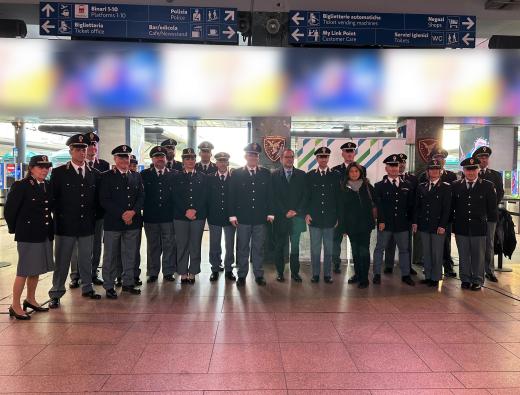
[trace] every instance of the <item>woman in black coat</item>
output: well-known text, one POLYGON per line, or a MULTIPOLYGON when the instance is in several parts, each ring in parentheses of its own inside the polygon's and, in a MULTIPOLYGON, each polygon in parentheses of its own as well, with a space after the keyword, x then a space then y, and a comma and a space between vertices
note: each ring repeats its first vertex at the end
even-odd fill
POLYGON ((369 286, 368 274, 370 263, 370 254, 369 249, 371 233, 375 226, 375 204, 373 200, 374 193, 374 189, 364 175, 363 169, 357 162, 353 162, 347 166, 345 179, 342 184, 341 192, 342 198, 342 207, 339 224, 341 231, 349 237, 353 254, 355 274, 347 281, 350 283, 358 283, 358 288, 365 288, 369 286))
POLYGON ((44 154, 31 157, 27 177, 13 184, 7 197, 4 214, 10 234, 14 234, 19 257, 16 276, 13 288, 12 304, 9 308, 10 316, 22 320, 27 320, 31 318, 26 313, 27 308, 40 312, 48 311, 48 308, 44 308, 36 301, 35 294, 40 275, 54 270, 52 241, 54 237, 54 225, 51 212, 53 204, 51 188, 49 182, 45 180, 52 165, 44 154), (27 282, 27 297, 23 302, 23 309, 20 303, 21 295, 27 282))

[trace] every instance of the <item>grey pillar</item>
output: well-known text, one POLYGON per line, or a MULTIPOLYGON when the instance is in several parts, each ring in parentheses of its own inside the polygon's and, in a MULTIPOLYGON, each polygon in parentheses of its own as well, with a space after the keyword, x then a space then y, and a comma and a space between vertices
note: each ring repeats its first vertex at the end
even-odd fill
POLYGON ((196 149, 197 145, 197 130, 196 121, 194 120, 188 120, 187 128, 188 130, 187 147, 196 149))
POLYGON ((113 163, 113 158, 111 152, 115 147, 124 144, 130 145, 132 149, 132 153, 136 155, 139 162, 143 156, 144 146, 144 126, 134 119, 128 118, 115 118, 98 118, 94 120, 94 125, 100 138, 99 149, 99 157, 106 160, 110 163, 113 163))
POLYGON ((25 124, 23 120, 17 120, 11 123, 14 127, 15 131, 14 148, 17 148, 17 153, 18 151, 17 157, 13 158, 15 163, 24 163, 26 154, 26 135, 25 124))
POLYGON ((272 161, 266 153, 264 143, 265 137, 280 137, 285 139, 285 147, 290 147, 291 117, 252 117, 252 132, 251 141, 259 144, 262 148, 262 153, 260 156, 260 165, 270 169, 274 169, 280 167, 280 164, 279 160, 272 161))

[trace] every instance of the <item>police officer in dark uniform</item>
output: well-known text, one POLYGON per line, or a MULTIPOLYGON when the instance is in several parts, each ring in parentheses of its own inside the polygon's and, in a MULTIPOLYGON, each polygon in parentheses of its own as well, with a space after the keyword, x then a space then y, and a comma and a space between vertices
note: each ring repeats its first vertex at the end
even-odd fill
POLYGON ((285 267, 285 259, 284 252, 288 242, 290 239, 290 252, 289 257, 291 277, 296 282, 302 282, 302 278, 299 274, 300 269, 299 252, 300 237, 302 232, 306 232, 305 214, 307 195, 307 189, 306 176, 305 172, 294 167, 294 151, 288 148, 282 152, 281 159, 282 168, 273 171, 273 189, 275 212, 275 220, 273 225, 274 237, 276 266, 278 274, 277 281, 281 282, 285 281, 284 275, 285 267))
POLYGON ((65 285, 75 244, 77 243, 78 253, 78 268, 82 283, 82 296, 100 300, 100 295, 94 292, 92 282, 92 253, 96 216, 96 205, 98 177, 98 172, 89 168, 85 162, 88 139, 81 134, 76 134, 66 141, 72 160, 54 170, 51 175, 51 182, 55 204, 54 209, 55 219, 56 249, 55 253, 56 265, 53 277, 53 283, 49 293, 50 299, 49 308, 58 308, 60 304, 60 299, 65 293, 65 285))
POLYGON ((144 227, 147 241, 147 269, 148 283, 156 282, 161 268, 161 255, 162 257, 162 273, 165 281, 174 281, 175 266, 171 256, 176 248, 173 227, 173 203, 174 199, 173 188, 173 176, 177 171, 166 168, 166 150, 159 145, 150 150, 150 156, 154 166, 141 172, 145 195, 143 214, 144 227))
POLYGON ((220 152, 215 155, 216 165, 218 169, 215 173, 208 176, 208 216, 207 220, 209 225, 210 239, 210 244, 209 257, 212 273, 210 277, 210 281, 216 281, 219 277, 219 272, 225 269, 225 275, 227 280, 236 281, 232 268, 234 261, 234 252, 236 228, 229 221, 228 207, 229 193, 229 188, 232 176, 228 167, 230 155, 224 152, 220 152), (221 246, 222 232, 224 233, 225 241, 225 250, 224 267, 222 267, 222 251, 221 246))
MULTIPOLYGON (((357 145, 353 142, 347 142, 340 147, 342 151, 342 156, 344 160, 342 164, 334 166, 331 171, 337 172, 340 176, 339 179, 341 183, 345 178, 346 169, 350 163, 354 162, 355 160, 357 145)), ((343 239, 343 233, 337 227, 334 232, 333 247, 333 254, 332 258, 334 266, 334 273, 341 274, 341 261, 340 257, 341 253, 341 246, 343 239)), ((363 169, 363 176, 366 177, 366 168, 363 166, 360 167, 363 169)))
POLYGON ((117 294, 114 288, 114 284, 117 273, 117 255, 120 254, 123 268, 123 292, 134 294, 140 294, 140 289, 135 287, 135 259, 138 239, 142 224, 141 212, 144 202, 144 192, 140 173, 132 173, 129 169, 131 148, 125 144, 112 149, 115 163, 115 168, 102 174, 100 186, 100 202, 105 211, 104 226, 105 233, 104 238, 103 271, 104 286, 107 298, 112 299, 117 299, 117 294))
POLYGON ((452 197, 451 188, 451 184, 440 181, 440 175, 441 165, 439 161, 432 159, 427 166, 428 177, 429 181, 425 183, 419 184, 416 193, 416 203, 412 228, 414 232, 419 231, 421 236, 425 279, 420 282, 432 287, 437 286, 442 276, 442 255, 446 229, 450 219, 451 213, 451 203, 452 197))
POLYGON ((213 174, 217 171, 217 167, 215 163, 211 162, 212 151, 215 147, 209 142, 205 141, 200 143, 198 147, 199 151, 199 155, 201 159, 200 161, 196 163, 195 169, 199 172, 206 174, 213 174))
POLYGON ((453 229, 459 253, 459 272, 463 289, 480 290, 484 280, 484 269, 486 242, 489 224, 497 221, 497 197, 493 183, 478 177, 480 159, 471 157, 463 160, 460 164, 463 168, 464 178, 453 183, 452 187, 453 199, 452 205, 453 215, 453 229))
POLYGON ((175 196, 174 205, 174 225, 176 237, 177 251, 177 271, 181 276, 181 284, 194 284, 196 275, 200 273, 201 263, 201 247, 202 239, 207 213, 207 176, 195 170, 195 165, 196 155, 193 148, 185 148, 182 153, 182 157, 184 170, 176 174, 173 179, 174 183, 175 196))
MULTIPOLYGON (((415 175, 411 173, 406 171, 407 155, 403 153, 398 154, 401 161, 398 166, 399 166, 399 177, 404 180, 409 182, 412 187, 414 195, 418 185, 418 179, 415 175)), ((388 274, 393 272, 395 254, 396 244, 392 237, 385 251, 385 266, 384 273, 388 274)), ((410 275, 417 275, 417 273, 411 265, 413 259, 412 252, 412 233, 410 230, 409 246, 410 244, 410 275)))
POLYGON ((4 214, 9 233, 15 234, 15 241, 17 242, 18 260, 16 275, 13 287, 12 303, 8 310, 10 316, 20 320, 28 320, 32 317, 25 312, 28 308, 37 312, 45 312, 49 309, 40 305, 36 300, 36 290, 39 280, 39 275, 47 273, 54 269, 53 254, 54 223, 51 213, 54 205, 52 192, 50 183, 45 180, 52 165, 47 156, 43 155, 32 156, 29 162, 29 167, 27 175, 24 179, 14 182, 7 196, 4 214), (21 306, 20 301, 25 284, 27 284, 27 296, 21 306))
POLYGON ((96 133, 90 132, 84 134, 84 137, 88 139, 89 145, 87 149, 86 161, 88 166, 92 169, 93 168, 97 170, 102 173, 106 171, 110 170, 110 164, 106 161, 102 159, 98 158, 98 147, 100 139, 96 133))
POLYGON ((409 245, 409 234, 411 226, 414 204, 415 204, 413 190, 411 185, 408 181, 402 180, 399 176, 399 169, 398 165, 401 160, 397 153, 385 158, 383 162, 386 166, 387 177, 375 184, 375 201, 378 213, 377 224, 378 224, 377 241, 374 253, 374 275, 373 284, 381 284, 381 268, 383 261, 383 253, 388 244, 389 240, 393 237, 397 244, 399 251, 399 261, 402 281, 411 286, 416 285, 410 276, 409 245))
POLYGON ((333 239, 335 230, 338 226, 338 223, 341 213, 340 177, 339 173, 328 168, 328 163, 331 151, 328 147, 321 147, 316 149, 314 153, 318 163, 318 167, 308 172, 306 176, 306 181, 308 194, 305 220, 309 227, 311 247, 311 257, 312 275, 311 282, 315 283, 319 282, 321 269, 321 258, 322 244, 324 257, 323 262, 323 274, 325 283, 333 283, 332 276, 332 265, 333 239))
MULTIPOLYGON (((450 222, 447 227, 443 253, 443 259, 444 275, 447 277, 456 277, 457 275, 454 270, 454 263, 451 254, 451 230, 452 226, 450 222)), ((448 152, 444 149, 435 146, 430 155, 430 158, 436 160, 442 164, 440 181, 449 183, 450 184, 457 180, 457 176, 454 172, 444 169, 448 152)), ((427 172, 423 172, 419 178, 419 182, 423 183, 428 181, 427 172)))
MULTIPOLYGON (((481 146, 473 153, 473 157, 479 158, 479 177, 485 180, 492 182, 494 185, 497 196, 497 206, 502 201, 504 194, 504 190, 502 176, 498 171, 488 168, 489 162, 489 157, 491 156, 492 152, 491 148, 486 146, 481 146)), ((485 278, 493 282, 499 282, 494 273, 494 239, 496 228, 496 222, 488 222, 488 233, 486 242, 485 263, 485 278)))
POLYGON ((258 166, 259 156, 262 150, 258 143, 250 143, 244 149, 246 162, 246 166, 235 170, 231 179, 229 203, 229 220, 237 229, 237 237, 236 258, 238 270, 237 286, 241 287, 246 285, 246 278, 249 271, 249 259, 251 259, 256 283, 261 286, 266 285, 263 268, 264 250, 264 244, 266 237, 266 222, 272 223, 275 219, 273 206, 271 173, 268 169, 258 166))
POLYGON ((175 151, 177 143, 178 142, 174 139, 167 139, 167 140, 162 141, 161 146, 167 149, 167 163, 166 167, 169 169, 178 171, 182 171, 183 170, 182 163, 178 161, 175 160, 175 151))

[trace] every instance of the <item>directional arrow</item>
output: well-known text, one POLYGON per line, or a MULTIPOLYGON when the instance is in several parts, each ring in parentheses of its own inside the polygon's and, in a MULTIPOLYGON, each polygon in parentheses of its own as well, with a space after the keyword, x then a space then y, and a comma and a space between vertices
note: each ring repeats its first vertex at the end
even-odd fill
POLYGON ((42 24, 41 28, 48 34, 50 33, 50 29, 54 29, 55 27, 55 25, 50 24, 50 21, 48 20, 43 24, 42 24))
POLYGON ((49 18, 51 13, 55 12, 55 9, 51 6, 52 5, 48 3, 40 10, 46 13, 46 17, 49 18))
POLYGON ((227 20, 235 21, 235 11, 233 10, 225 10, 225 14, 226 14, 224 21, 229 21, 227 20))
POLYGON ((306 18, 298 16, 300 15, 299 12, 296 12, 291 19, 292 19, 295 24, 297 25, 301 24, 299 22, 304 20, 306 18))
POLYGON ((303 37, 304 35, 303 33, 299 33, 299 29, 297 27, 296 29, 291 35, 296 42, 299 42, 299 37, 303 37))
POLYGON ((467 31, 468 30, 472 28, 475 24, 475 22, 469 17, 466 18, 468 19, 464 22, 462 22, 462 25, 466 26, 467 31))
POLYGON ((475 41, 475 38, 472 37, 471 38, 469 33, 466 33, 464 37, 463 36, 462 41, 468 46, 469 46, 471 41, 475 41))
POLYGON ((223 34, 227 35, 227 39, 231 39, 235 34, 236 33, 232 27, 230 26, 228 26, 228 28, 222 32, 223 34))

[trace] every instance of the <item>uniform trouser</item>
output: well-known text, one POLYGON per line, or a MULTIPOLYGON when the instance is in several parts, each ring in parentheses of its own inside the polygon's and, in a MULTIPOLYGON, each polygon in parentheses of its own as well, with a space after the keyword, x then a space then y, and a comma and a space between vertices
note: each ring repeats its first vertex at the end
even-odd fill
POLYGON ((140 228, 139 230, 137 242, 135 254, 134 273, 134 279, 138 279, 140 277, 141 271, 140 267, 141 261, 141 253, 140 255, 142 236, 142 231, 140 228))
POLYGON ((221 226, 209 224, 209 238, 210 242, 209 259, 212 272, 218 272, 222 261, 222 249, 221 244, 222 236, 222 232, 224 233, 225 243, 225 256, 224 260, 225 272, 232 272, 232 265, 234 262, 234 252, 236 228, 232 225, 221 226))
POLYGON ((102 273, 104 282, 103 286, 106 290, 114 288, 115 277, 122 276, 123 286, 134 286, 135 268, 135 259, 138 239, 142 228, 129 230, 119 231, 104 231, 104 247, 102 273), (122 268, 120 275, 118 267, 120 261, 122 268))
MULTIPOLYGON (((92 262, 92 279, 98 276, 97 270, 99 266, 100 262, 101 252, 103 233, 103 219, 97 219, 95 225, 95 230, 93 239, 92 262)), ((78 248, 77 244, 75 244, 71 260, 71 265, 70 280, 79 280, 80 276, 78 268, 78 248)))
POLYGON ((341 247, 343 239, 343 233, 338 229, 340 228, 335 228, 334 231, 333 237, 333 241, 332 260, 335 266, 335 267, 339 267, 341 264, 341 247))
POLYGON ((496 228, 496 222, 488 222, 487 235, 486 240, 485 259, 485 263, 484 267, 485 269, 485 273, 489 275, 494 275, 494 268, 495 270, 494 261, 494 240, 496 228))
POLYGON ((368 282, 368 275, 370 264, 370 241, 371 231, 366 232, 358 233, 351 234, 348 236, 350 241, 354 263, 354 267, 355 273, 360 283, 364 283, 368 282))
POLYGON ((284 218, 280 220, 276 219, 273 226, 274 232, 274 254, 276 267, 279 274, 283 274, 285 270, 285 248, 289 239, 290 247, 290 268, 291 274, 299 274, 300 267, 299 258, 299 248, 301 232, 292 232, 292 220, 284 218))
POLYGON ((420 232, 420 236, 423 250, 423 258, 425 279, 428 279, 434 281, 438 281, 442 278, 443 250, 444 242, 446 234, 441 235, 434 233, 420 232))
POLYGON ((464 282, 481 285, 484 281, 483 275, 484 271, 485 252, 486 244, 486 236, 465 236, 456 234, 455 237, 459 254, 459 273, 461 281, 464 282))
POLYGON ((454 264, 453 260, 451 256, 451 239, 452 231, 451 233, 452 225, 453 224, 448 224, 446 228, 444 244, 443 253, 443 261, 444 273, 447 274, 445 273, 453 272, 454 268, 454 264))
POLYGON ((170 264, 173 268, 173 273, 177 272, 177 246, 176 239, 175 228, 172 221, 173 234, 172 235, 172 243, 171 260, 171 264, 170 264))
MULTIPOLYGON (((394 266, 395 254, 396 247, 397 245, 395 240, 393 236, 392 236, 386 248, 385 249, 384 258, 385 268, 393 268, 394 266)), ((409 231, 409 256, 410 266, 411 264, 412 254, 413 236, 413 232, 409 231)))
POLYGON ((176 237, 177 253, 177 272, 181 275, 191 274, 195 275, 200 273, 201 253, 201 246, 203 233, 205 224, 205 220, 196 220, 190 221, 178 220, 174 220, 174 225, 176 237))
POLYGON ((93 290, 92 284, 91 267, 91 260, 93 240, 93 235, 80 237, 61 236, 57 235, 55 241, 55 269, 53 275, 53 285, 49 292, 49 297, 59 299, 66 293, 65 285, 75 244, 77 243, 78 247, 78 261, 79 271, 82 282, 82 292, 85 293, 93 290))
POLYGON ((381 267, 383 263, 383 254, 392 236, 395 240, 399 251, 399 261, 401 276, 410 276, 410 265, 409 242, 409 231, 396 232, 386 231, 377 231, 377 240, 374 252, 374 274, 381 274, 381 267))
POLYGON ((238 270, 237 274, 239 278, 243 278, 247 277, 249 270, 249 259, 251 256, 251 261, 255 278, 263 277, 264 275, 263 265, 264 253, 264 244, 266 236, 266 224, 254 225, 238 224, 237 226, 237 238, 236 257, 238 270))
POLYGON ((309 225, 311 248, 311 256, 312 276, 319 276, 321 271, 321 256, 322 244, 323 246, 324 255, 323 264, 323 271, 324 277, 331 277, 331 268, 332 258, 333 242, 335 227, 327 228, 320 228, 309 225))
POLYGON ((162 271, 163 275, 173 275, 175 267, 172 262, 171 256, 173 248, 174 239, 173 238, 173 222, 165 222, 163 223, 144 223, 144 227, 147 240, 147 276, 151 277, 152 276, 157 277, 161 268, 161 254, 162 256, 162 271))

